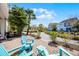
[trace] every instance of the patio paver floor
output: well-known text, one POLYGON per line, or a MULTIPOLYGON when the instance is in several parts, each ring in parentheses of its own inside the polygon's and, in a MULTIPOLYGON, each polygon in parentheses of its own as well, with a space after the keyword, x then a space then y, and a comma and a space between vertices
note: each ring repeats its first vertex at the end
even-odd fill
MULTIPOLYGON (((36 54, 36 47, 40 45, 42 45, 46 47, 50 55, 51 53, 52 55, 53 50, 59 51, 58 50, 58 48, 57 47, 53 47, 49 46, 47 41, 44 41, 40 39, 35 39, 35 43, 33 47, 33 51, 35 56, 36 54)), ((21 45, 21 39, 19 38, 15 38, 10 41, 6 41, 2 43, 5 47, 8 51, 9 50, 18 46, 21 45)))

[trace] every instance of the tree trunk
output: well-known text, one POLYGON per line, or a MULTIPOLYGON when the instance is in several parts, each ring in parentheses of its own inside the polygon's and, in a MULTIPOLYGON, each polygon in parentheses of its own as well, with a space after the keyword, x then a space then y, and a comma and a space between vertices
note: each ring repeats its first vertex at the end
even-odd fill
POLYGON ((28 24, 27 32, 27 36, 28 35, 30 27, 30 23, 31 19, 29 14, 28 24))
POLYGON ((17 31, 19 36, 22 34, 23 27, 18 27, 17 31))
POLYGON ((27 34, 28 35, 30 27, 30 25, 28 23, 27 34))

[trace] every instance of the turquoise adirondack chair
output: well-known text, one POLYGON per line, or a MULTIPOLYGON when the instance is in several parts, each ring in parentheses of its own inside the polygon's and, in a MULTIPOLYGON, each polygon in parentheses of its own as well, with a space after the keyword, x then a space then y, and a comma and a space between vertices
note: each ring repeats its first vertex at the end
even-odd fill
POLYGON ((59 47, 59 56, 74 56, 71 54, 63 48, 61 47, 59 47))
POLYGON ((36 48, 37 50, 37 54, 41 56, 48 56, 49 54, 49 53, 46 48, 47 47, 45 47, 41 45, 36 48))
POLYGON ((19 50, 19 53, 15 55, 20 56, 32 56, 33 53, 32 52, 28 52, 28 53, 24 50, 20 50, 20 49, 22 46, 14 48, 14 49, 7 51, 3 45, 1 43, 0 46, 0 56, 10 56, 14 53, 12 52, 16 52, 16 50, 19 50))
MULTIPOLYGON (((39 45, 41 46, 39 46, 35 49, 37 49, 37 54, 41 56, 48 56, 49 54, 49 53, 45 46, 39 45)), ((63 48, 61 47, 59 47, 59 52, 57 53, 53 53, 50 55, 55 56, 64 56, 62 55, 68 56, 72 56, 70 53, 63 48), (63 53, 64 53, 64 54, 63 55, 63 53)))
POLYGON ((27 41, 27 36, 23 35, 21 37, 21 44, 26 46, 23 47, 25 48, 23 49, 27 49, 25 50, 29 49, 31 51, 34 44, 34 40, 33 40, 30 42, 27 41))

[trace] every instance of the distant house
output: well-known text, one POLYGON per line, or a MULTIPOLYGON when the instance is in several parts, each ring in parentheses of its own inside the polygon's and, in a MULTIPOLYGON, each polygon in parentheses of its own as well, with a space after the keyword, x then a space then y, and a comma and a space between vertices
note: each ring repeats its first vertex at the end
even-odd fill
POLYGON ((48 31, 52 31, 52 24, 51 22, 48 26, 48 31))
POLYGON ((3 37, 4 39, 5 33, 6 32, 8 31, 8 27, 7 29, 8 25, 8 13, 9 9, 8 11, 8 5, 5 3, 0 3, 0 38, 3 37))
POLYGON ((67 32, 70 32, 71 31, 73 26, 77 23, 78 19, 79 18, 73 17, 75 18, 70 18, 65 20, 61 22, 57 25, 57 31, 63 30, 67 32))

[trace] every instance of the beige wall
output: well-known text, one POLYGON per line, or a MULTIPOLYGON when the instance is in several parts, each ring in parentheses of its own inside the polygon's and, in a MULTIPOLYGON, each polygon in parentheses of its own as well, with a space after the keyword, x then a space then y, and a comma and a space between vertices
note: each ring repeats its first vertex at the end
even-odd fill
POLYGON ((1 32, 1 19, 0 21, 0 34, 1 32))
POLYGON ((8 18, 8 5, 5 3, 0 3, 0 17, 4 18, 8 18))
POLYGON ((1 35, 4 37, 5 32, 8 31, 8 27, 7 29, 8 23, 7 24, 8 17, 8 13, 9 9, 8 11, 8 5, 5 3, 0 3, 0 19, 1 17, 0 22, 0 27, 1 35))

